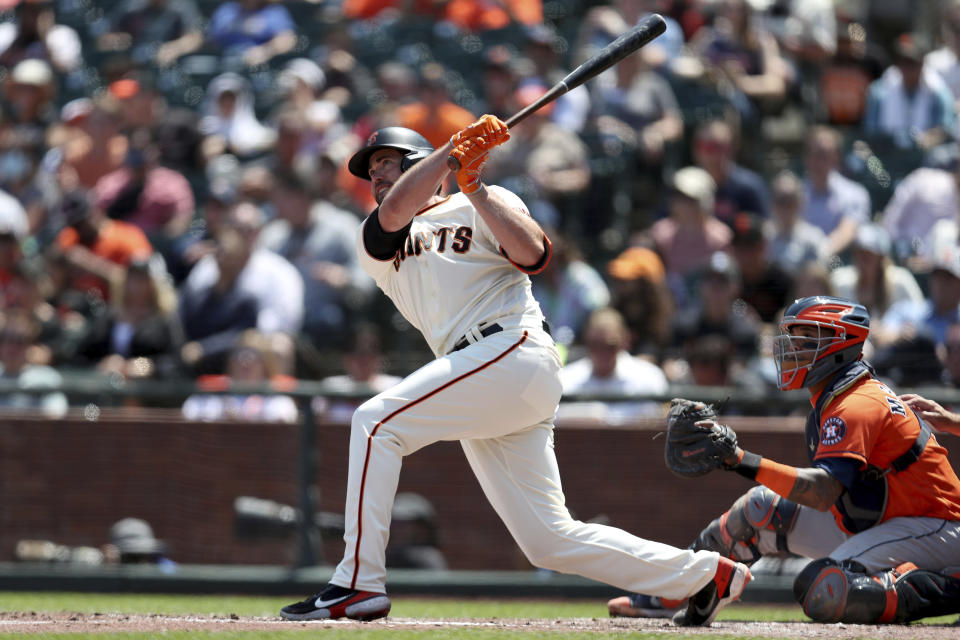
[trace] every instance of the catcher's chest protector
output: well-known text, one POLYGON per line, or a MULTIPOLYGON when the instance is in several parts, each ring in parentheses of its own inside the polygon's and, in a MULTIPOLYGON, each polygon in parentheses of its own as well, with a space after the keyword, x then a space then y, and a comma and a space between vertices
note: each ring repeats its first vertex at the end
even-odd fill
MULTIPOLYGON (((858 473, 853 486, 844 491, 835 505, 841 515, 843 528, 852 533, 862 532, 878 524, 886 511, 889 493, 887 475, 903 471, 919 458, 932 434, 929 425, 918 417, 921 427, 917 438, 910 448, 892 462, 889 468, 883 469, 869 464, 858 473)), ((808 415, 805 428, 808 456, 812 465, 820 444, 821 418, 822 412, 829 402, 844 392, 861 379, 873 374, 868 365, 859 361, 853 363, 832 381, 821 394, 815 406, 808 415)))

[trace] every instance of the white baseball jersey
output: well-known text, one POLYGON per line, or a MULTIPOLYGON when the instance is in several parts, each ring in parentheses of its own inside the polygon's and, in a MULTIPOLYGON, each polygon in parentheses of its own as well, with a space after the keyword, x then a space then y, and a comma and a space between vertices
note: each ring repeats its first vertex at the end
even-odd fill
MULTIPOLYGON (((373 278, 407 320, 422 333, 436 356, 451 352, 455 343, 469 331, 482 323, 498 321, 504 326, 541 327, 543 318, 539 306, 532 294, 528 276, 505 259, 498 241, 466 197, 459 192, 427 208, 415 217, 405 246, 390 260, 379 260, 368 254, 364 246, 362 224, 357 237, 361 265, 373 278)), ((500 187, 490 186, 489 190, 497 190, 517 206, 527 210, 518 196, 500 187)))

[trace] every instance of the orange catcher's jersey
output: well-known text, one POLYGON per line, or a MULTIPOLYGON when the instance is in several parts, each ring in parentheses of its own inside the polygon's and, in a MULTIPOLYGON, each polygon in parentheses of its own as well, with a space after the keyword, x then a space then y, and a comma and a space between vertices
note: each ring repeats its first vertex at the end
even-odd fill
MULTIPOLYGON (((842 460, 855 461, 861 471, 869 465, 885 470, 916 442, 921 429, 920 421, 892 390, 874 378, 867 377, 859 380, 828 404, 821 414, 819 442, 813 456, 814 466, 822 467, 837 475, 834 471, 851 465, 834 464, 842 460)), ((960 481, 951 466, 944 449, 932 434, 918 460, 900 472, 890 471, 886 476, 889 492, 881 522, 896 517, 932 517, 950 520, 960 520, 960 481)), ((841 520, 837 507, 833 507, 834 516, 841 520)), ((839 477, 850 492, 852 486, 839 477)))
MULTIPOLYGON (((437 357, 449 353, 459 339, 482 323, 498 322, 505 328, 519 326, 538 328, 542 326, 543 318, 539 305, 533 296, 529 276, 503 254, 498 241, 466 196, 458 192, 420 211, 415 217, 403 247, 391 259, 379 260, 368 253, 363 242, 363 222, 357 236, 357 247, 362 267, 393 302, 404 317, 422 333, 432 351, 437 357)), ((521 199, 511 192, 496 186, 486 186, 490 190, 497 190, 523 211, 527 210, 521 199)))

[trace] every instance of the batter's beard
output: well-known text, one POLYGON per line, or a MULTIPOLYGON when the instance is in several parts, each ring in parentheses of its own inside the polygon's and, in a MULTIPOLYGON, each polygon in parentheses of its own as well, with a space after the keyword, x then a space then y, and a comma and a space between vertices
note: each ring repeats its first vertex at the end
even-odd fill
POLYGON ((391 187, 393 186, 392 183, 385 183, 377 187, 374 188, 374 196, 375 200, 378 204, 382 204, 382 202, 385 198, 391 187))

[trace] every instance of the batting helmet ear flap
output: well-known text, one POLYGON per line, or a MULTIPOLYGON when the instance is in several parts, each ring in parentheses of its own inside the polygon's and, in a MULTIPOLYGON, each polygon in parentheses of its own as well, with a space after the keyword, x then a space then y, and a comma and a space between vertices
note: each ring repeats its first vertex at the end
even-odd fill
POLYGON ((404 172, 411 168, 413 165, 429 156, 432 151, 425 148, 416 150, 407 153, 401 160, 401 171, 404 172))

